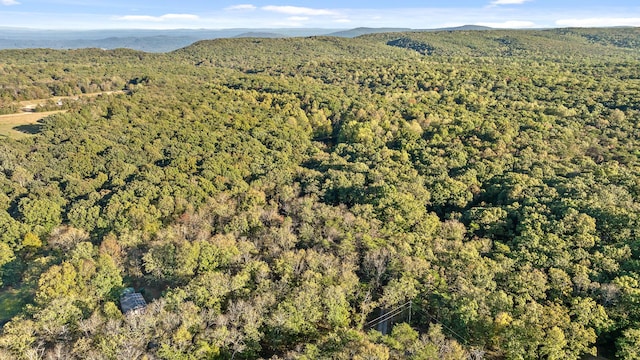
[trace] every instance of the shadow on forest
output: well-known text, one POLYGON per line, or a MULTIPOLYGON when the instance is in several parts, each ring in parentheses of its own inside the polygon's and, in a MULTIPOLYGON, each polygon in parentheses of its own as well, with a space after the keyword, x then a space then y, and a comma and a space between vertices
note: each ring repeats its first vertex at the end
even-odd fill
POLYGON ((15 130, 24 133, 33 135, 37 134, 41 132, 43 127, 43 124, 28 124, 24 125, 20 125, 13 128, 15 130))
POLYGON ((126 285, 134 288, 137 292, 141 293, 147 302, 150 303, 154 300, 158 299, 162 297, 164 292, 169 288, 169 284, 162 282, 156 282, 145 277, 128 277, 123 280, 126 285))
POLYGON ((0 291, 0 328, 15 316, 21 312, 24 306, 32 300, 32 293, 29 289, 24 287, 18 288, 6 287, 0 291))

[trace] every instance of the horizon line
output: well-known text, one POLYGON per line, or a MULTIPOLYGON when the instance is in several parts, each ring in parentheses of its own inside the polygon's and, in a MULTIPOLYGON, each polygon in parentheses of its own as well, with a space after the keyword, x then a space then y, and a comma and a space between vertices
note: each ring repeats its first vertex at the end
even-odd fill
POLYGON ((83 29, 61 28, 18 27, 10 26, 0 26, 0 30, 50 31, 68 31, 72 32, 93 31, 189 31, 213 31, 236 30, 331 30, 344 31, 360 29, 396 29, 412 31, 413 30, 428 30, 453 29, 467 27, 475 27, 494 30, 535 30, 558 29, 566 29, 619 28, 640 28, 640 26, 626 25, 598 26, 588 26, 584 27, 576 26, 558 26, 536 27, 514 27, 506 28, 474 24, 459 25, 429 28, 414 28, 398 26, 384 26, 380 27, 362 26, 344 28, 336 27, 239 27, 217 28, 187 28, 183 27, 169 28, 139 28, 135 27, 129 28, 87 28, 83 29))

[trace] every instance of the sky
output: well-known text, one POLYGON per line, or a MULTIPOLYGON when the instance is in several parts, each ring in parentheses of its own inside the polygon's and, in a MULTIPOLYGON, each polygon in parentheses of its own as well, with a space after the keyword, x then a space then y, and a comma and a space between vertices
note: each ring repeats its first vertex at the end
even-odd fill
POLYGON ((0 0, 0 27, 15 27, 45 29, 85 30, 94 29, 179 29, 274 28, 315 28, 344 29, 358 27, 396 27, 422 29, 457 26, 471 24, 502 28, 596 27, 609 26, 640 26, 640 0, 434 0, 356 1, 316 0, 304 1, 282 0, 265 1, 189 0, 0 0))

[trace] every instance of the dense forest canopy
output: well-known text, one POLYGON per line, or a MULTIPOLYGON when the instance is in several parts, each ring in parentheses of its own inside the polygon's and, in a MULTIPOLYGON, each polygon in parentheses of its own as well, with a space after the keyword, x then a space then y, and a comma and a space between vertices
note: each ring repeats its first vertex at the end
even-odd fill
MULTIPOLYGON (((129 50, 0 50, 0 114, 19 112, 19 101, 123 90, 63 103, 65 111, 43 118, 35 135, 18 140, 5 135, 0 144, 0 358, 59 359, 441 359, 576 359, 600 349, 612 358, 640 359, 640 30, 630 29, 563 29, 543 31, 474 31, 374 34, 357 38, 225 39, 199 42, 171 53, 151 54, 129 50), (120 293, 129 286, 142 293, 149 305, 142 311, 124 314, 119 307, 120 293), (400 309, 382 329, 374 319, 400 309)), ((61 105, 45 104, 34 110, 49 110, 61 105)))

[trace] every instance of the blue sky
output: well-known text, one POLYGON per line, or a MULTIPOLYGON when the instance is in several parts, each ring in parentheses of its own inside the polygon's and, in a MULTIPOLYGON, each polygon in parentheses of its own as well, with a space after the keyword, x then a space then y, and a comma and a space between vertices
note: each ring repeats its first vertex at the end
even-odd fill
POLYGON ((214 29, 231 28, 261 28, 312 27, 322 28, 387 27, 432 28, 476 24, 497 27, 520 28, 585 26, 640 26, 640 1, 635 0, 449 0, 417 1, 413 0, 379 1, 338 1, 334 0, 286 1, 169 0, 0 0, 0 26, 36 28, 81 30, 90 29, 155 29, 200 28, 214 29))

